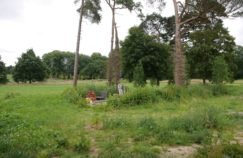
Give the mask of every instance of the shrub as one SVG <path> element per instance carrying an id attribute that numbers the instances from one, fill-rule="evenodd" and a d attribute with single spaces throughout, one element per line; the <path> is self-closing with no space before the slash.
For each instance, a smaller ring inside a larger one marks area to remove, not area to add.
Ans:
<path id="1" fill-rule="evenodd" d="M 115 93 L 116 91 L 115 87 L 114 86 L 110 86 L 108 87 L 104 85 L 94 85 L 88 84 L 84 86 L 80 86 L 75 89 L 73 88 L 66 89 L 63 93 L 64 98 L 66 98 L 68 102 L 82 106 L 84 106 L 86 105 L 86 101 L 85 98 L 89 90 L 90 91 L 95 91 L 93 92 L 97 95 L 96 96 L 100 95 L 103 91 L 106 91 L 108 95 L 111 95 Z"/>
<path id="2" fill-rule="evenodd" d="M 215 84 L 211 86 L 211 90 L 213 95 L 216 96 L 218 96 L 228 94 L 228 91 L 226 87 L 224 86 L 226 85 L 219 84 Z"/>
<path id="3" fill-rule="evenodd" d="M 166 87 L 164 91 L 164 93 L 162 93 L 162 98 L 166 100 L 171 101 L 178 99 L 182 98 L 181 97 L 182 92 L 180 91 L 183 89 L 174 85 L 170 85 Z"/>
<path id="4" fill-rule="evenodd" d="M 121 96 L 117 96 L 109 97 L 107 104 L 113 106 L 113 107 L 130 106 L 142 105 L 143 104 L 153 103 L 157 101 L 158 101 L 158 96 L 156 94 L 154 89 L 150 88 L 137 88 L 132 91 L 128 92 L 125 94 Z"/>
<path id="5" fill-rule="evenodd" d="M 212 95 L 211 85 L 210 85 L 196 84 L 198 85 L 193 85 L 187 86 L 188 93 L 189 93 L 188 95 L 192 97 L 196 97 L 207 98 L 212 96 L 213 94 Z"/>

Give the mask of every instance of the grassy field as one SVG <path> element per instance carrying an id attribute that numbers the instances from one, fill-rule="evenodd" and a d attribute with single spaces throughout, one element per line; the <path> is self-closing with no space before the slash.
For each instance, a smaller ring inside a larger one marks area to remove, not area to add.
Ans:
<path id="1" fill-rule="evenodd" d="M 7 85 L 0 85 L 0 157 L 7 158 L 20 158 L 37 157 L 41 158 L 50 157 L 112 157 L 116 158 L 121 157 L 142 157 L 146 158 L 159 157 L 199 157 L 204 154 L 198 155 L 194 151 L 198 150 L 202 153 L 211 153 L 210 146 L 214 144 L 235 144 L 242 143 L 243 123 L 243 117 L 237 112 L 243 112 L 243 81 L 237 81 L 231 85 L 227 85 L 228 94 L 217 96 L 194 96 L 194 95 L 173 100 L 168 100 L 160 99 L 159 101 L 138 106 L 126 106 L 117 108 L 104 104 L 93 107 L 84 107 L 68 102 L 63 95 L 64 89 L 71 88 L 70 81 L 58 81 L 52 80 L 45 83 L 29 85 L 17 85 L 12 83 Z M 105 82 L 99 81 L 85 81 L 78 84 L 82 86 L 88 84 L 105 84 Z M 213 154 L 219 154 L 224 151 L 223 147 L 217 147 L 219 153 L 212 153 Z M 164 89 L 167 83 L 162 83 L 160 89 Z M 239 154 L 243 153 L 236 147 Z"/>

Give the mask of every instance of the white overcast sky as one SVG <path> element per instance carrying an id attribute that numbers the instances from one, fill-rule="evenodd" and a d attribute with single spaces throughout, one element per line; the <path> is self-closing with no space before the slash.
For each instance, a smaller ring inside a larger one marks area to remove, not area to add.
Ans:
<path id="1" fill-rule="evenodd" d="M 0 55 L 3 61 L 8 65 L 14 65 L 18 57 L 29 48 L 33 48 L 36 54 L 41 57 L 45 53 L 55 50 L 71 51 L 75 52 L 79 16 L 76 10 L 78 6 L 74 4 L 74 0 L 0 0 Z M 82 36 L 80 52 L 84 54 L 89 55 L 95 52 L 99 52 L 102 54 L 107 56 L 110 48 L 111 20 L 111 13 L 106 4 L 103 4 L 102 21 L 99 25 L 91 23 L 85 19 L 82 31 Z M 130 13 L 127 11 L 119 11 L 117 18 L 120 39 L 123 40 L 127 34 L 129 28 L 139 24 L 140 22 L 134 13 Z M 232 19 L 230 20 L 225 20 L 225 26 L 229 28 L 230 32 L 236 39 L 236 43 L 243 46 L 243 19 Z M 167 5 L 161 14 L 164 16 L 172 15 L 173 11 L 172 0 L 168 0 Z"/>

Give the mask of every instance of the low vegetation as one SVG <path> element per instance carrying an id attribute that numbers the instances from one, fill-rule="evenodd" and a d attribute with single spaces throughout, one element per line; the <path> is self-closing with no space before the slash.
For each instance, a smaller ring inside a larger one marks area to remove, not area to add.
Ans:
<path id="1" fill-rule="evenodd" d="M 234 140 L 235 134 L 243 130 L 242 121 L 242 117 L 237 115 L 237 112 L 243 111 L 242 106 L 242 101 L 243 85 L 236 82 L 234 85 L 227 85 L 219 88 L 214 85 L 203 85 L 197 84 L 182 88 L 171 86 L 167 86 L 163 84 L 159 87 L 151 87 L 147 85 L 143 88 L 136 88 L 131 84 L 125 83 L 127 91 L 125 95 L 119 96 L 115 93 L 115 89 L 106 86 L 104 82 L 92 82 L 85 81 L 75 90 L 71 89 L 69 85 L 62 84 L 56 85 L 52 84 L 29 86 L 31 85 L 24 85 L 14 86 L 8 85 L 0 87 L 0 157 L 12 158 L 39 157 L 74 157 L 82 155 L 85 157 L 160 157 L 164 154 L 164 149 L 176 146 L 190 146 L 194 144 L 201 146 L 194 157 L 219 157 L 223 155 L 236 157 L 242 154 L 241 145 L 227 143 Z M 105 89 L 110 94 L 107 103 L 90 108 L 84 100 L 79 99 L 84 97 L 88 90 L 93 90 L 98 94 Z M 222 144 L 215 144 L 215 142 L 222 142 Z"/>

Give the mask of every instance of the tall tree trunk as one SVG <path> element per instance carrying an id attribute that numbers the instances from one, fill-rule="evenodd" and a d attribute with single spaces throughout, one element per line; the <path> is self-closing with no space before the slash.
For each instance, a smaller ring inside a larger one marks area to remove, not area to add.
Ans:
<path id="1" fill-rule="evenodd" d="M 175 22 L 176 26 L 175 35 L 175 45 L 174 64 L 175 65 L 174 70 L 174 77 L 175 83 L 177 86 L 181 86 L 185 84 L 185 59 L 182 48 L 181 36 L 180 31 L 181 27 L 179 14 L 177 2 L 176 0 L 173 0 L 175 13 Z"/>
<path id="2" fill-rule="evenodd" d="M 114 1 L 112 12 L 112 21 L 111 36 L 111 45 L 109 57 L 108 64 L 108 84 L 111 85 L 112 85 L 113 79 L 113 53 L 114 41 L 115 25 L 115 11 L 114 6 L 115 8 L 115 3 Z"/>
<path id="3" fill-rule="evenodd" d="M 120 54 L 119 41 L 118 32 L 116 22 L 115 24 L 115 83 L 117 88 L 118 86 L 118 85 L 120 82 Z"/>
<path id="4" fill-rule="evenodd" d="M 76 88 L 77 88 L 78 75 L 79 59 L 79 50 L 80 46 L 81 32 L 82 27 L 83 13 L 84 0 L 82 0 L 81 3 L 80 12 L 80 16 L 78 29 L 77 42 L 76 48 L 75 59 L 74 68 L 73 83 L 73 87 Z"/>

